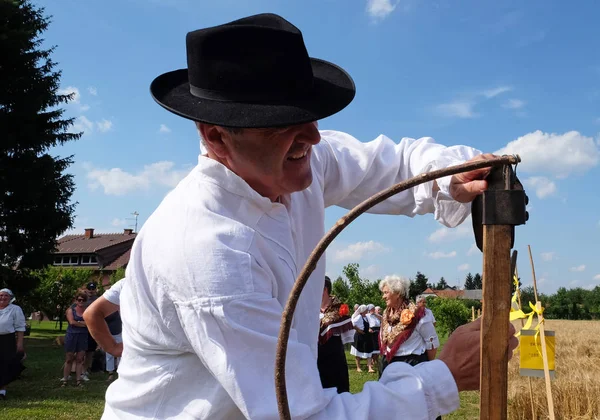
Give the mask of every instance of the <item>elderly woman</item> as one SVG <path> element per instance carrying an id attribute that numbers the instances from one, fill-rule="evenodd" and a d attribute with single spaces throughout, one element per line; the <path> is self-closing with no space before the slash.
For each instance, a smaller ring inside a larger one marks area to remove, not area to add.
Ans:
<path id="1" fill-rule="evenodd" d="M 82 386 L 82 374 L 84 370 L 85 354 L 88 347 L 88 329 L 83 317 L 85 309 L 85 305 L 88 300 L 88 296 L 85 292 L 81 291 L 76 294 L 76 303 L 68 308 L 66 312 L 66 317 L 69 325 L 68 326 L 65 338 L 65 346 L 66 358 L 64 368 L 63 377 L 61 381 L 63 387 L 66 386 L 69 379 L 72 365 L 75 360 L 76 366 L 76 386 Z"/>
<path id="2" fill-rule="evenodd" d="M 24 334 L 26 327 L 25 318 L 22 310 L 19 306 L 12 304 L 15 300 L 13 293 L 8 289 L 0 289 L 0 399 L 6 398 L 6 386 L 17 378 L 24 368 L 21 362 L 24 356 Z"/>
<path id="3" fill-rule="evenodd" d="M 426 316 L 425 308 L 409 301 L 408 297 L 410 282 L 407 278 L 395 276 L 387 276 L 380 282 L 379 286 L 387 306 L 382 317 L 380 333 L 380 351 L 381 355 L 380 376 L 389 364 L 395 362 L 406 362 L 413 366 L 426 361 L 434 359 L 439 342 L 434 326 L 430 317 Z"/>
<path id="4" fill-rule="evenodd" d="M 351 347 L 351 355 L 355 356 L 356 364 L 356 368 L 358 372 L 362 372 L 360 364 L 360 359 L 367 359 L 368 372 L 373 373 L 375 372 L 372 367 L 372 362 L 373 342 L 369 329 L 368 310 L 366 305 L 360 305 L 357 311 L 359 315 L 352 319 L 355 330 L 354 342 Z"/>

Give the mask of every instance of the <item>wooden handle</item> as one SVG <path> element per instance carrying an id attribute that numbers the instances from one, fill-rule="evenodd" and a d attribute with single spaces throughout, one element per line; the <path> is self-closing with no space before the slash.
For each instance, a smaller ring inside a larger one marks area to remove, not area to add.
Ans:
<path id="1" fill-rule="evenodd" d="M 483 225 L 483 305 L 481 331 L 480 412 L 480 419 L 493 420 L 507 420 L 508 358 L 507 345 L 509 337 L 509 318 L 511 299 L 511 262 L 510 253 L 512 238 L 512 227 L 507 225 Z"/>

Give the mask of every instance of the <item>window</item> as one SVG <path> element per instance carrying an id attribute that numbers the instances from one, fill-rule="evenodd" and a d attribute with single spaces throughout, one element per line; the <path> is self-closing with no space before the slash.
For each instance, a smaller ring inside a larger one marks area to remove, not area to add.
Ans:
<path id="1" fill-rule="evenodd" d="M 78 265 L 79 263 L 79 257 L 77 256 L 56 256 L 54 259 L 54 265 Z"/>
<path id="2" fill-rule="evenodd" d="M 90 264 L 96 264 L 97 262 L 97 257 L 94 255 L 82 255 L 81 258 L 81 264 L 83 265 Z"/>

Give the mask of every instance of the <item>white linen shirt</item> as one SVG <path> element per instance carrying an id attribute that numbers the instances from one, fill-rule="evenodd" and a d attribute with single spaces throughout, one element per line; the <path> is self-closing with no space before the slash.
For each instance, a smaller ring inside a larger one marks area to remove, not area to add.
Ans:
<path id="1" fill-rule="evenodd" d="M 434 326 L 431 320 L 426 315 L 420 319 L 415 328 L 410 336 L 405 342 L 401 344 L 394 356 L 405 356 L 413 354 L 418 355 L 423 354 L 426 350 L 430 350 L 439 347 L 439 340 Z M 388 346 L 388 352 L 390 349 Z"/>
<path id="2" fill-rule="evenodd" d="M 26 321 L 22 309 L 18 305 L 11 304 L 0 310 L 0 335 L 3 335 L 15 333 L 16 331 L 20 332 L 24 332 L 26 329 Z"/>
<path id="3" fill-rule="evenodd" d="M 121 279 L 112 285 L 108 290 L 103 293 L 102 297 L 104 297 L 107 301 L 116 305 L 120 305 L 120 296 L 123 284 L 124 279 Z"/>
<path id="4" fill-rule="evenodd" d="M 275 203 L 253 191 L 245 181 L 216 161 L 200 155 L 197 166 L 166 197 L 136 237 L 121 294 L 124 348 L 118 379 L 108 387 L 103 419 L 278 419 L 274 382 L 275 352 L 282 311 L 299 271 L 324 233 L 324 208 L 334 205 L 350 208 L 377 192 L 417 174 L 461 163 L 480 152 L 464 146 L 446 148 L 429 138 L 402 140 L 398 145 L 384 135 L 366 144 L 342 132 L 322 131 L 322 141 L 311 149 L 312 183 L 306 190 L 282 196 L 281 203 Z M 412 367 L 403 363 L 390 364 L 379 382 L 368 382 L 361 393 L 353 395 L 322 388 L 316 363 L 321 299 L 326 258 L 321 258 L 303 291 L 297 305 L 288 343 L 286 373 L 290 410 L 294 419 L 361 419 L 396 416 L 413 419 L 429 419 L 455 410 L 459 404 L 458 389 L 446 365 L 439 360 Z M 413 215 L 431 213 L 444 225 L 457 226 L 468 216 L 471 204 L 460 204 L 449 198 L 449 178 L 438 180 L 440 191 L 433 198 L 431 182 L 392 197 L 370 211 L 376 213 Z"/>

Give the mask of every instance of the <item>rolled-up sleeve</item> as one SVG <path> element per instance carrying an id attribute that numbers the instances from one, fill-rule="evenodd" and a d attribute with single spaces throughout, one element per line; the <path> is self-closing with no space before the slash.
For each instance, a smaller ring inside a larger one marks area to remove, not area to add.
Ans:
<path id="1" fill-rule="evenodd" d="M 378 192 L 419 174 L 445 168 L 462 163 L 481 153 L 476 149 L 465 146 L 446 147 L 437 143 L 430 137 L 416 139 L 404 138 L 397 144 L 388 137 L 381 135 L 371 142 L 363 143 L 345 133 L 334 131 L 323 131 L 321 144 L 316 149 L 315 156 L 322 166 L 325 202 L 327 206 L 336 205 L 346 208 L 351 208 Z M 451 198 L 449 188 L 451 176 L 436 180 L 440 190 L 434 195 L 432 181 L 398 194 L 373 207 L 369 213 L 400 214 L 411 216 L 433 213 L 436 220 L 449 227 L 454 227 L 463 222 L 470 212 L 470 204 L 459 203 Z"/>
<path id="2" fill-rule="evenodd" d="M 283 308 L 277 299 L 259 292 L 228 297 L 206 298 L 175 302 L 175 306 L 186 336 L 197 356 L 225 390 L 245 417 L 251 419 L 278 419 L 274 382 L 275 353 Z M 353 395 L 349 393 L 338 394 L 334 388 L 322 389 L 315 358 L 308 346 L 298 341 L 296 331 L 292 329 L 289 338 L 286 361 L 286 380 L 290 411 L 294 419 L 363 419 L 384 417 L 395 418 L 400 414 L 402 418 L 419 419 L 431 419 L 457 409 L 459 405 L 458 391 L 453 378 L 445 364 L 440 361 L 428 362 L 415 367 L 402 363 L 394 363 L 387 368 L 379 382 L 366 382 L 362 392 Z"/>
<path id="3" fill-rule="evenodd" d="M 429 319 L 423 318 L 418 324 L 416 328 L 418 332 L 426 343 L 426 349 L 429 350 L 434 349 L 439 347 L 439 339 L 433 323 Z"/>

